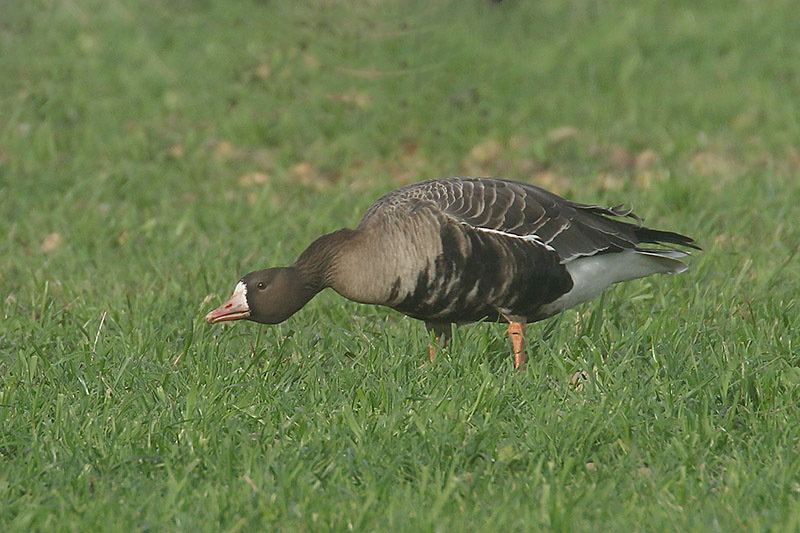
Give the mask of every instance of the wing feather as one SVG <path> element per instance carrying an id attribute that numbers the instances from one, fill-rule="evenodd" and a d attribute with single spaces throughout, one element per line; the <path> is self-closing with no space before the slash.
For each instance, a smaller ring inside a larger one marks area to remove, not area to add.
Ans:
<path id="1" fill-rule="evenodd" d="M 622 205 L 606 207 L 569 201 L 533 185 L 497 179 L 483 178 L 448 178 L 417 183 L 394 191 L 383 197 L 366 212 L 359 225 L 364 224 L 378 211 L 417 209 L 427 207 L 458 223 L 467 225 L 479 230 L 487 230 L 499 238 L 524 239 L 548 248 L 558 254 L 561 262 L 565 263 L 579 257 L 628 250 L 653 252 L 676 250 L 672 245 L 698 248 L 691 238 L 679 234 L 644 227 L 640 218 L 629 208 Z M 640 248 L 641 243 L 660 244 L 665 248 Z M 625 222 L 619 218 L 632 218 L 636 223 Z"/>

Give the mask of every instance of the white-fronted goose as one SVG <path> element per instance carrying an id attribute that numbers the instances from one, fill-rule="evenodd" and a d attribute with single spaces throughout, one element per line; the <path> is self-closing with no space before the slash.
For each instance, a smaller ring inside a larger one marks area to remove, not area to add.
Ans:
<path id="1" fill-rule="evenodd" d="M 572 202 L 540 188 L 524 183 L 488 178 L 448 178 L 417 183 L 392 191 L 375 202 L 364 214 L 355 230 L 342 229 L 316 239 L 291 266 L 254 271 L 241 278 L 230 300 L 205 316 L 209 324 L 241 318 L 272 325 L 286 320 L 327 286 L 352 301 L 388 306 L 421 321 L 435 334 L 436 342 L 445 346 L 453 324 L 462 324 L 485 319 L 507 321 L 517 369 L 525 360 L 524 344 L 525 324 L 543 319 L 590 300 L 612 284 L 660 273 L 681 273 L 688 267 L 678 259 L 689 254 L 673 245 L 699 249 L 689 237 L 677 233 L 646 228 L 632 211 L 619 206 L 609 208 Z M 631 217 L 637 223 L 631 223 L 610 217 Z M 434 345 L 430 346 L 430 356 L 433 361 Z"/>

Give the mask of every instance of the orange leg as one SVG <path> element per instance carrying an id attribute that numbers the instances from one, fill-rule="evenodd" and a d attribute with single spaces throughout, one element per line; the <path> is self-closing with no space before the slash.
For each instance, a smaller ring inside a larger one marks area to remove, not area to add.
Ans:
<path id="1" fill-rule="evenodd" d="M 451 324 L 434 323 L 426 322 L 426 328 L 430 334 L 433 333 L 434 337 L 434 342 L 429 345 L 429 353 L 430 361 L 433 363 L 437 346 L 443 349 L 446 348 L 448 340 L 451 334 Z"/>
<path id="2" fill-rule="evenodd" d="M 526 358 L 525 347 L 525 339 L 526 323 L 513 321 L 508 325 L 508 334 L 511 340 L 512 344 L 514 359 L 514 363 L 516 371 L 522 371 L 524 368 Z"/>
<path id="3" fill-rule="evenodd" d="M 440 334 L 436 334 L 434 343 L 429 345 L 429 354 L 431 363 L 434 361 L 436 346 L 440 346 L 443 350 L 447 345 L 447 336 Z"/>

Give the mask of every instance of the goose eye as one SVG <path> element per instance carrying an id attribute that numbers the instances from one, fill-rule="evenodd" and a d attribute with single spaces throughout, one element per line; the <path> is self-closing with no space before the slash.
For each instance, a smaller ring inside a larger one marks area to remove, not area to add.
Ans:
<path id="1" fill-rule="evenodd" d="M 260 282 L 257 284 L 257 288 L 260 290 L 264 290 L 266 288 L 266 284 L 264 282 Z"/>

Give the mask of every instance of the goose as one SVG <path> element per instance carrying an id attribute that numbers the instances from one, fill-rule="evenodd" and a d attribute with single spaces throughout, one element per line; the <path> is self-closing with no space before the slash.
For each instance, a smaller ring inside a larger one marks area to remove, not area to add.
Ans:
<path id="1" fill-rule="evenodd" d="M 309 245 L 292 265 L 250 272 L 239 280 L 229 300 L 205 316 L 207 324 L 244 319 L 264 324 L 276 324 L 287 320 L 323 289 L 331 288 L 343 297 L 359 303 L 384 305 L 423 322 L 433 338 L 428 351 L 433 362 L 436 345 L 445 348 L 453 326 L 484 320 L 507 322 L 515 369 L 522 370 L 526 358 L 524 337 L 527 323 L 539 321 L 591 300 L 613 284 L 661 273 L 678 274 L 689 268 L 681 259 L 691 253 L 683 248 L 700 249 L 692 238 L 673 232 L 644 227 L 640 218 L 623 205 L 604 207 L 574 202 L 527 183 L 490 178 L 459 177 L 421 181 L 387 193 L 369 207 L 354 230 L 345 228 L 320 237 Z"/>

